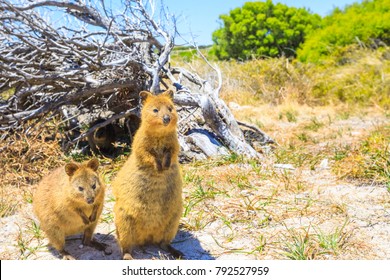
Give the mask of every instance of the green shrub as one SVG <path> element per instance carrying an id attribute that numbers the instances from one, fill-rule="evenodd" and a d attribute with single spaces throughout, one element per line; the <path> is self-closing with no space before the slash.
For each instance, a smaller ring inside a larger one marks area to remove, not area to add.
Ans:
<path id="1" fill-rule="evenodd" d="M 307 33 L 318 27 L 321 21 L 321 17 L 316 14 L 311 14 L 308 10 L 301 8 L 289 7 L 281 3 L 273 4 L 271 0 L 264 1 L 248 2 L 244 4 L 242 8 L 233 9 L 228 15 L 221 15 L 220 17 L 224 26 L 213 33 L 214 44 L 211 52 L 219 59 L 245 59 L 256 57 L 277 57 L 282 56 L 291 57 L 295 57 L 295 51 L 303 41 Z"/>
<path id="2" fill-rule="evenodd" d="M 390 44 L 390 0 L 374 0 L 370 1 L 364 1 L 361 3 L 355 3 L 348 6 L 343 10 L 337 8 L 328 16 L 323 19 L 323 28 L 316 30 L 307 36 L 305 41 L 297 52 L 299 60 L 305 62 L 319 62 L 326 59 L 331 55 L 333 55 L 343 49 L 343 47 L 353 44 L 358 44 L 362 47 L 372 47 L 376 48 L 382 46 Z"/>

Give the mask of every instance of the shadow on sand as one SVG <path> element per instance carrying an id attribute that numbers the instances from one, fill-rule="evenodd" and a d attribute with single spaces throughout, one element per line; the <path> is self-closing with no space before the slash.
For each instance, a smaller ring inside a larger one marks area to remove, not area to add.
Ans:
<path id="1" fill-rule="evenodd" d="M 78 260 L 121 260 L 121 252 L 119 247 L 113 234 L 101 234 L 97 233 L 94 237 L 97 241 L 107 244 L 112 253 L 108 255 L 104 254 L 104 252 L 91 247 L 82 245 L 82 235 L 74 235 L 66 239 L 65 249 Z M 214 258 L 208 251 L 204 249 L 197 238 L 191 233 L 187 231 L 179 230 L 171 245 L 176 249 L 180 251 L 184 254 L 186 260 L 213 260 Z M 169 253 L 162 250 L 157 246 L 148 245 L 141 248 L 134 248 L 133 253 L 134 259 L 174 259 Z M 60 258 L 59 252 L 49 247 L 49 250 L 55 257 Z"/>

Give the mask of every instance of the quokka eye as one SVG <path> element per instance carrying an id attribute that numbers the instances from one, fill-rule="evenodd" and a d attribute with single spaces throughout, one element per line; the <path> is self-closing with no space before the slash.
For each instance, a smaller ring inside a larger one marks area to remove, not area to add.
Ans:
<path id="1" fill-rule="evenodd" d="M 92 184 L 92 189 L 96 189 L 96 184 L 94 184 L 93 186 Z"/>
<path id="2" fill-rule="evenodd" d="M 153 110 L 154 113 L 158 113 L 160 111 L 156 108 L 154 109 Z"/>
<path id="3" fill-rule="evenodd" d="M 83 191 L 85 189 L 82 187 L 78 187 L 78 188 L 79 191 Z"/>

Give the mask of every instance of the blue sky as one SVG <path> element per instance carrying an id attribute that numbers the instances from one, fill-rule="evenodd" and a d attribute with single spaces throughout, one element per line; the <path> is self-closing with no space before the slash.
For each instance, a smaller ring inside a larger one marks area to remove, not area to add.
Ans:
<path id="1" fill-rule="evenodd" d="M 187 41 L 192 42 L 192 32 L 195 42 L 199 45 L 207 45 L 212 44 L 211 36 L 212 32 L 220 27 L 219 15 L 229 13 L 229 11 L 235 8 L 243 6 L 244 2 L 251 2 L 247 0 L 163 0 L 169 11 L 179 17 L 178 25 L 178 29 L 181 34 Z M 274 3 L 278 2 L 288 5 L 286 6 L 305 7 L 313 12 L 324 16 L 328 14 L 336 7 L 342 8 L 349 4 L 356 2 L 361 2 L 361 0 L 284 0 L 277 1 L 273 0 Z M 177 37 L 176 42 L 178 44 L 183 44 L 184 41 Z"/>

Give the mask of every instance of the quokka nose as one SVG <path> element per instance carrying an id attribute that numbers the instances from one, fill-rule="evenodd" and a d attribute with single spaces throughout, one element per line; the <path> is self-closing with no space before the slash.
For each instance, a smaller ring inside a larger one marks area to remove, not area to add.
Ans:
<path id="1" fill-rule="evenodd" d="M 93 204 L 94 200 L 94 198 L 87 198 L 87 203 L 89 204 Z"/>
<path id="2" fill-rule="evenodd" d="M 172 118 L 168 115 L 164 115 L 163 117 L 163 121 L 164 125 L 170 124 L 169 123 L 171 119 Z"/>

